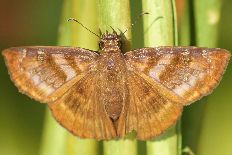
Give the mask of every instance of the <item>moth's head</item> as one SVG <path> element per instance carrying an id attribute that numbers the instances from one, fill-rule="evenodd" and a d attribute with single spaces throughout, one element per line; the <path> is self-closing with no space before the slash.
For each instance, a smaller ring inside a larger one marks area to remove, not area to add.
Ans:
<path id="1" fill-rule="evenodd" d="M 121 36 L 116 33 L 118 32 L 114 31 L 111 33 L 110 34 L 107 30 L 106 33 L 105 33 L 101 35 L 101 39 L 99 43 L 99 45 L 100 49 L 115 48 L 121 48 Z"/>

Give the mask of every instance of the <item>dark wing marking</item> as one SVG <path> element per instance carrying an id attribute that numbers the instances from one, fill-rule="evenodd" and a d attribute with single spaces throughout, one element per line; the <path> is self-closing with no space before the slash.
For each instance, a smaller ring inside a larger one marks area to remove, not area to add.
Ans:
<path id="1" fill-rule="evenodd" d="M 212 92 L 213 89 L 218 85 L 223 74 L 227 66 L 230 57 L 230 53 L 226 50 L 215 48 L 208 48 L 186 47 L 159 47 L 155 48 L 144 48 L 135 50 L 125 53 L 125 58 L 127 63 L 128 69 L 133 71 L 140 72 L 146 75 L 151 78 L 155 81 L 161 84 L 180 97 L 184 100 L 183 104 L 189 104 Z"/>
<path id="2" fill-rule="evenodd" d="M 80 48 L 70 47 L 47 47 L 40 46 L 36 47 L 20 47 L 10 48 L 3 51 L 3 54 L 12 80 L 16 85 L 20 91 L 37 100 L 45 103 L 54 101 L 70 88 L 76 82 L 83 77 L 83 75 L 94 67 L 98 54 L 89 50 L 84 49 Z"/>
<path id="3" fill-rule="evenodd" d="M 111 120 L 108 116 L 105 110 L 104 106 L 101 102 L 101 96 L 97 87 L 98 83 L 99 74 L 94 73 L 89 73 L 79 81 L 59 99 L 53 103 L 49 104 L 49 106 L 54 116 L 57 120 L 61 124 L 75 135 L 82 138 L 94 138 L 99 140 L 104 139 L 111 139 L 116 137 L 116 132 L 113 124 Z"/>
<path id="4" fill-rule="evenodd" d="M 118 122 L 117 133 L 120 137 L 122 137 L 133 130 L 137 131 L 137 139 L 143 140 L 147 140 L 155 137 L 159 135 L 172 125 L 174 124 L 181 114 L 183 105 L 173 101 L 169 99 L 165 96 L 165 88 L 162 92 L 163 94 L 161 94 L 159 86 L 153 84 L 148 81 L 136 73 L 132 72 L 128 72 L 128 85 L 130 97 L 129 102 L 125 105 L 121 115 Z"/>

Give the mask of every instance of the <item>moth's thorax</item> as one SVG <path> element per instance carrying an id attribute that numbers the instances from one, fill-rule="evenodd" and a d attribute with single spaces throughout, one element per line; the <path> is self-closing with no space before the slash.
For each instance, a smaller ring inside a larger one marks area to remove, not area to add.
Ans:
<path id="1" fill-rule="evenodd" d="M 106 42 L 104 46 L 101 50 L 104 52 L 115 52 L 120 50 L 120 47 L 117 42 L 113 41 L 110 41 Z"/>
<path id="2" fill-rule="evenodd" d="M 126 96 L 126 82 L 125 75 L 126 71 L 124 59 L 122 54 L 119 49 L 118 51 L 113 52 L 113 51 L 109 52 L 105 52 L 101 53 L 99 64 L 98 68 L 100 72 L 100 81 L 99 86 L 101 85 L 102 88 L 100 94 L 101 92 L 102 97 L 101 102 L 102 102 L 109 117 L 115 120 L 120 116 L 123 107 L 126 101 L 125 102 Z"/>
<path id="3" fill-rule="evenodd" d="M 119 35 L 118 36 L 116 32 L 111 33 L 113 34 L 109 34 L 107 33 L 102 35 L 101 39 L 99 43 L 100 48 L 102 51 L 103 52 L 116 52 L 120 50 L 121 46 L 121 37 Z"/>

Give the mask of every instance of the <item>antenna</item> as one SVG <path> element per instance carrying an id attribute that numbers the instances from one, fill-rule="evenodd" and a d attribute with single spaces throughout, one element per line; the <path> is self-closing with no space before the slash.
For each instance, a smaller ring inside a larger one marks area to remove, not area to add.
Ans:
<path id="1" fill-rule="evenodd" d="M 95 35 L 96 36 L 101 39 L 101 37 L 95 33 L 85 26 L 80 22 L 76 19 L 74 18 L 69 18 L 68 21 L 74 21 L 81 25 L 81 26 L 87 30 L 91 33 Z"/>
<path id="2" fill-rule="evenodd" d="M 126 29 L 123 33 L 124 34 L 130 29 L 134 28 L 133 27 L 142 16 L 145 15 L 150 14 L 147 12 L 145 12 L 143 13 L 138 16 L 137 17 L 135 21 L 134 20 L 134 24 L 133 22 L 130 27 Z"/>

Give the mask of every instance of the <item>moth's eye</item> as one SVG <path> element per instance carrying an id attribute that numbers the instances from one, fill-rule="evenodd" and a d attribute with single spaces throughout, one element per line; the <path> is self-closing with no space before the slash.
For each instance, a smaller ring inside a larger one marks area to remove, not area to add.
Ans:
<path id="1" fill-rule="evenodd" d="M 122 44 L 121 45 L 121 41 L 117 41 L 119 42 L 117 43 L 120 48 Z"/>
<path id="2" fill-rule="evenodd" d="M 104 42 L 100 41 L 99 44 L 100 49 L 102 49 L 104 46 Z"/>

